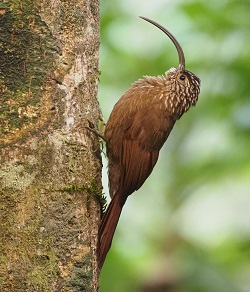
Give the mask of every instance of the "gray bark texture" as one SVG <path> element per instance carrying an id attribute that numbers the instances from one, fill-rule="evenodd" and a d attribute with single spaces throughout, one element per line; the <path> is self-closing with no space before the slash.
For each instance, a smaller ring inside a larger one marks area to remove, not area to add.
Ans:
<path id="1" fill-rule="evenodd" d="M 98 274 L 95 251 L 101 208 L 101 162 L 99 139 L 85 128 L 90 120 L 97 127 L 100 112 L 97 96 L 99 44 L 99 0 L 52 0 L 43 0 L 5 0 L 0 2 L 0 224 L 0 291 L 98 291 Z"/>

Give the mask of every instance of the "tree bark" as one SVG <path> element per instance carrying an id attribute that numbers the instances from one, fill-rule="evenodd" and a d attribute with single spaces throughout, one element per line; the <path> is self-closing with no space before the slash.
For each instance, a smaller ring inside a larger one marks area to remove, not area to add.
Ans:
<path id="1" fill-rule="evenodd" d="M 101 161 L 98 137 L 84 129 L 90 119 L 96 127 L 100 111 L 97 99 L 99 37 L 99 0 L 52 1 L 44 0 L 6 0 L 0 2 L 0 152 L 1 156 L 0 175 L 0 291 L 98 291 L 98 273 L 95 252 L 100 212 L 101 186 Z"/>

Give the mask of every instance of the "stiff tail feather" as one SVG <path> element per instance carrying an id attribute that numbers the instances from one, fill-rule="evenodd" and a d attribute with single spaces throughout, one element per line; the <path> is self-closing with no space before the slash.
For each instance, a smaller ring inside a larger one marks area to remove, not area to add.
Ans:
<path id="1" fill-rule="evenodd" d="M 122 210 L 122 206 L 119 199 L 119 196 L 116 194 L 112 199 L 102 219 L 102 221 L 99 229 L 98 238 L 97 256 L 98 260 L 98 266 L 100 270 L 101 270 L 107 254 L 111 246 L 111 245 L 115 230 L 117 226 L 120 215 Z"/>

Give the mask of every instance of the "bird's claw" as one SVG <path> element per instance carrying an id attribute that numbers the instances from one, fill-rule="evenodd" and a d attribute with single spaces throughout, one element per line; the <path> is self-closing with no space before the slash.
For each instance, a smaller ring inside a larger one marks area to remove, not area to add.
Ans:
<path id="1" fill-rule="evenodd" d="M 88 119 L 87 120 L 89 124 L 89 126 L 85 126 L 85 128 L 93 133 L 102 139 L 106 142 L 106 141 L 102 133 L 99 132 L 95 127 L 92 121 Z M 107 124 L 103 122 L 106 122 L 102 119 L 100 119 L 104 124 L 105 125 Z"/>

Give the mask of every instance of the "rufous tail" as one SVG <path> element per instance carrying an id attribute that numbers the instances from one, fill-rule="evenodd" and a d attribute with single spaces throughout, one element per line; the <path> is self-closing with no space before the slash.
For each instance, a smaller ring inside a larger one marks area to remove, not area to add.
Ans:
<path id="1" fill-rule="evenodd" d="M 117 226 L 120 215 L 122 210 L 122 206 L 119 199 L 119 196 L 116 194 L 112 199 L 102 219 L 98 235 L 98 243 L 97 252 L 98 264 L 99 270 L 101 270 L 107 254 L 111 246 L 111 245 L 115 230 Z"/>

